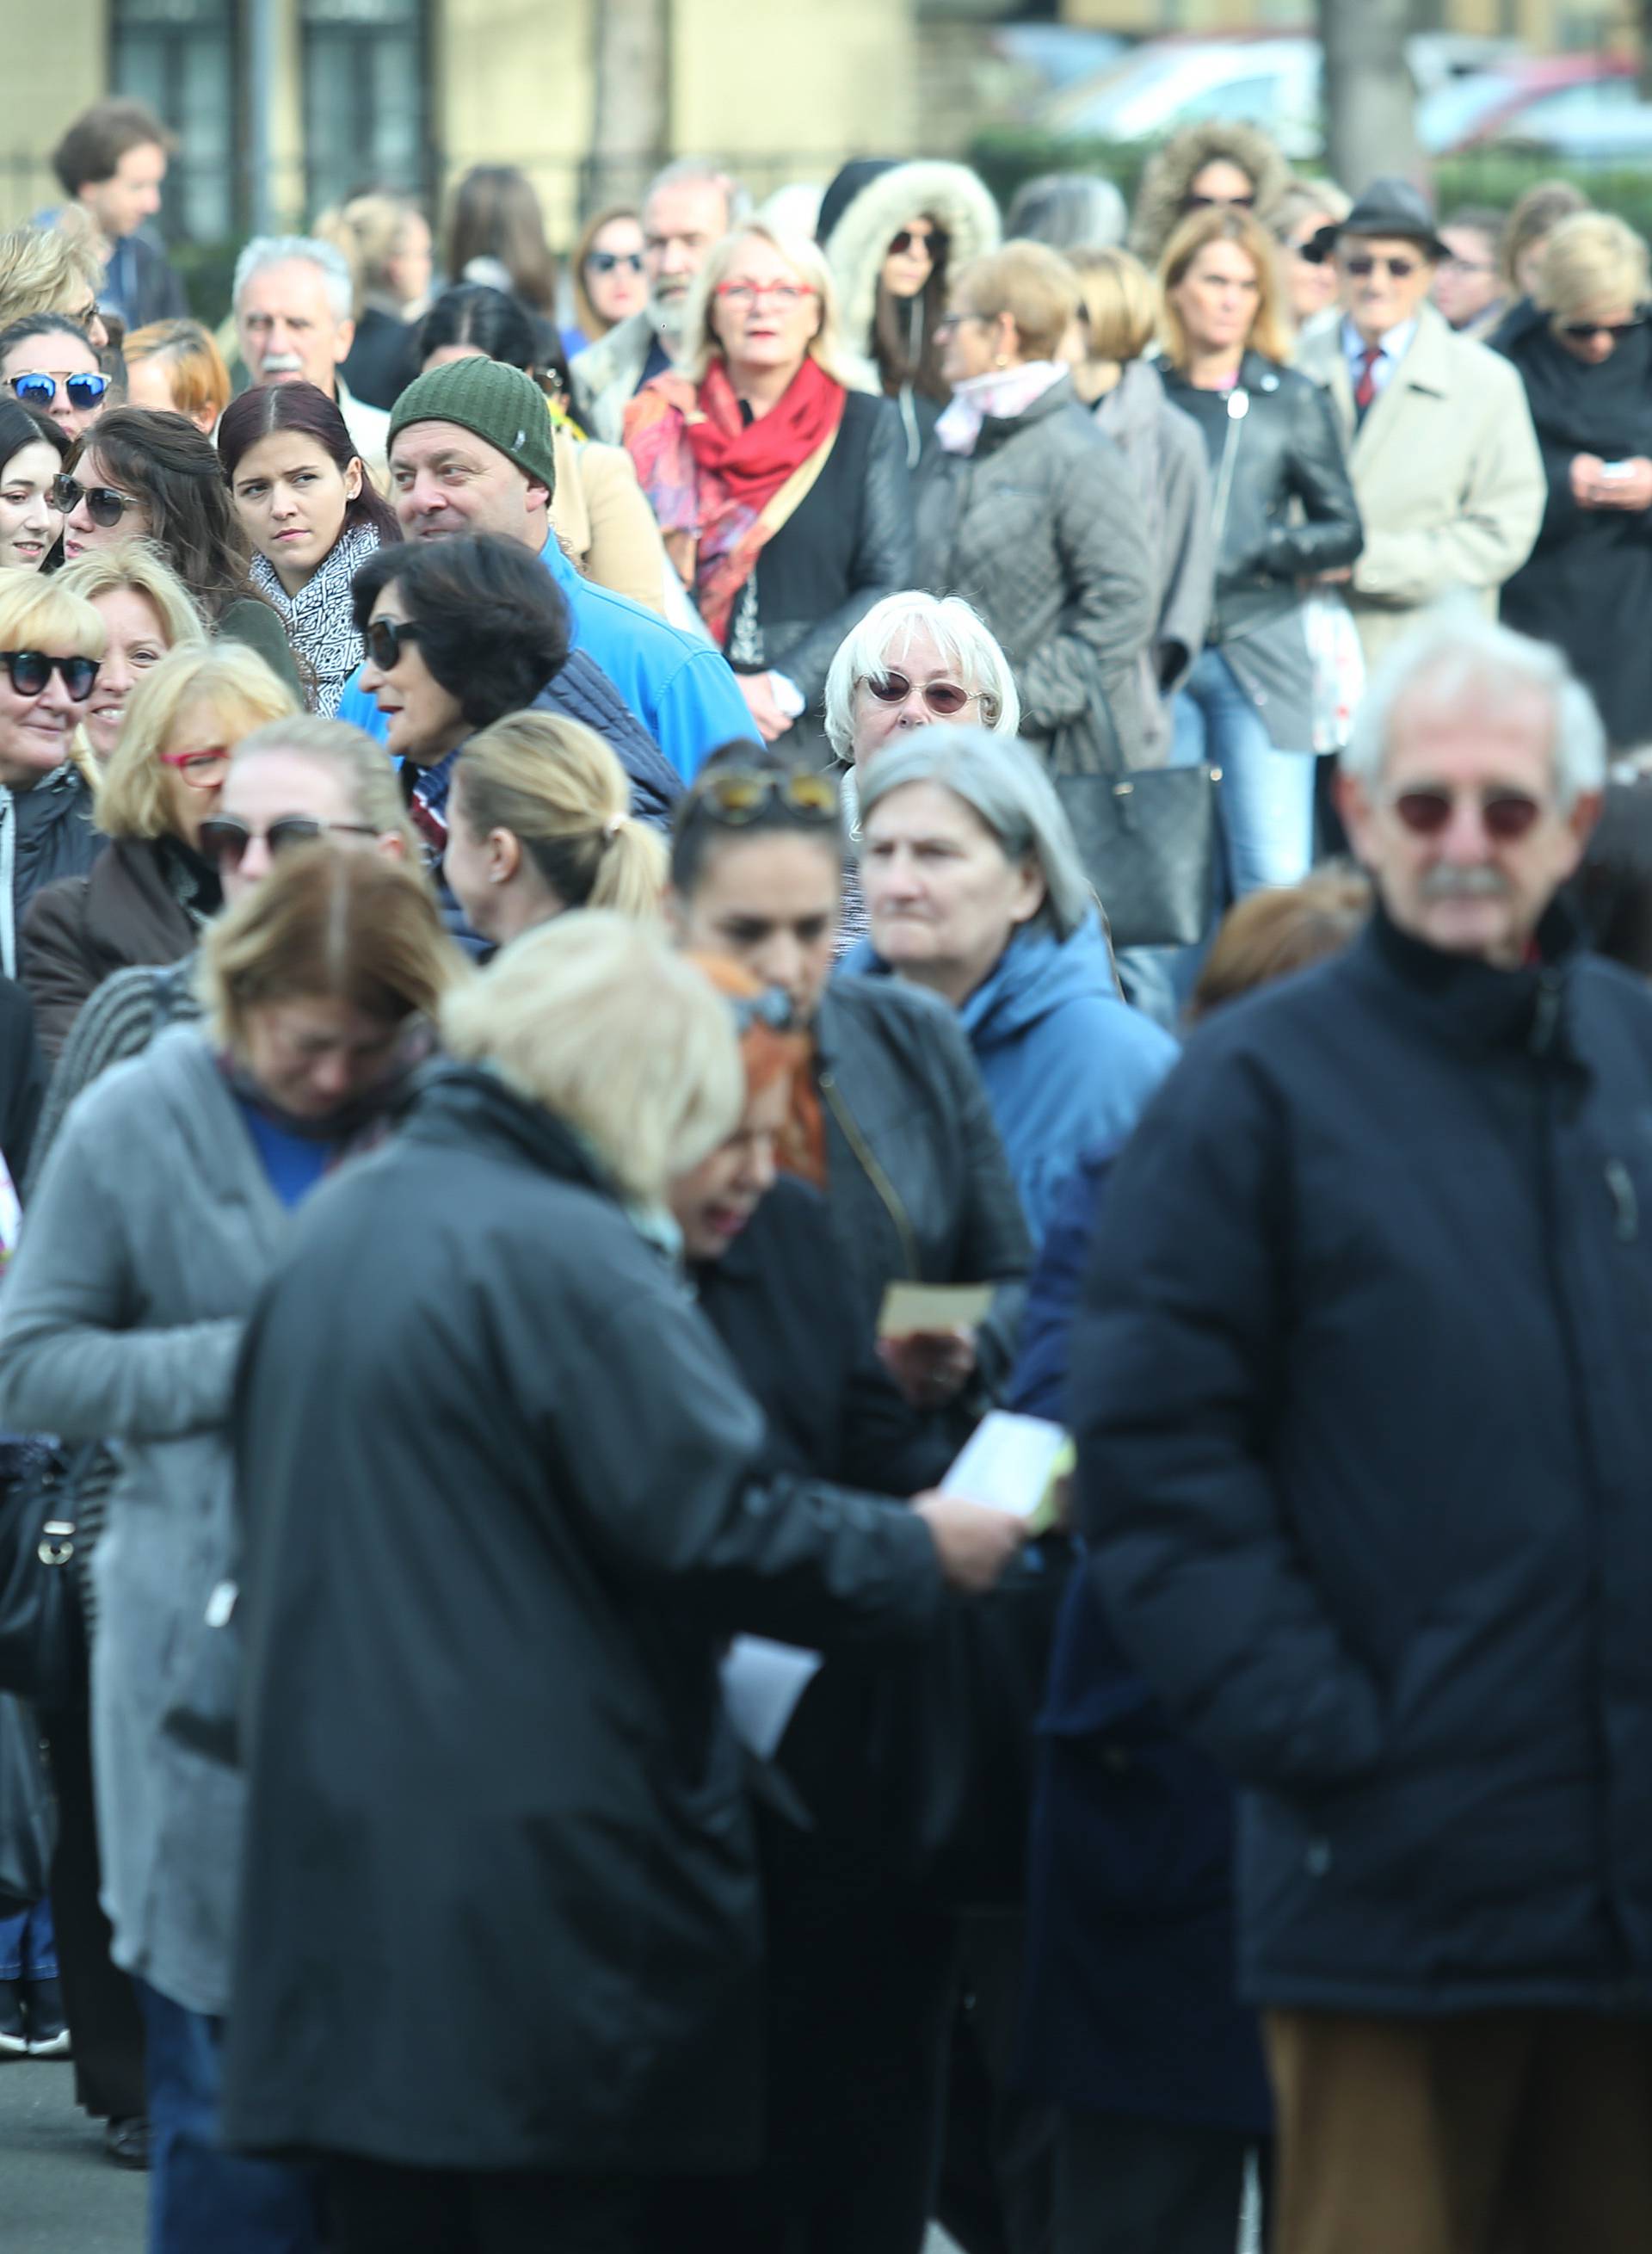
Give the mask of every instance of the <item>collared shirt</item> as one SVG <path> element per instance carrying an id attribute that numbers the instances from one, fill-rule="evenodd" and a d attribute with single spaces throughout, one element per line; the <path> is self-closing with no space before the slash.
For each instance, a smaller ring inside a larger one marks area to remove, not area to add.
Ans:
<path id="1" fill-rule="evenodd" d="M 1418 323 L 1415 317 L 1385 332 L 1380 340 L 1380 353 L 1372 368 L 1372 381 L 1375 396 L 1382 396 L 1417 332 Z M 1363 372 L 1367 343 L 1350 318 L 1345 316 L 1341 325 L 1341 343 L 1351 386 L 1357 391 Z"/>

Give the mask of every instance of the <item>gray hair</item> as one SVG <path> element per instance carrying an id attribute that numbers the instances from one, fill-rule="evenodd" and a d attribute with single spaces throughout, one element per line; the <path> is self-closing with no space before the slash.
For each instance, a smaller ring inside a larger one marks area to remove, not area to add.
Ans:
<path id="1" fill-rule="evenodd" d="M 1097 903 L 1066 814 L 1041 760 L 1023 740 L 980 727 L 940 724 L 913 732 L 903 744 L 886 746 L 864 772 L 861 794 L 862 828 L 882 800 L 905 787 L 931 782 L 950 792 L 978 816 L 1010 861 L 1034 858 L 1045 886 L 1046 902 L 1026 927 L 1067 941 L 1094 912 Z"/>
<path id="2" fill-rule="evenodd" d="M 1124 243 L 1128 222 L 1127 206 L 1120 190 L 1110 181 L 1096 176 L 1073 173 L 1044 175 L 1023 183 L 1012 200 L 1004 227 L 1005 240 L 1033 240 L 1061 252 L 1117 248 Z"/>
<path id="3" fill-rule="evenodd" d="M 1522 690 L 1546 696 L 1554 712 L 1553 782 L 1559 809 L 1568 813 L 1579 796 L 1602 789 L 1606 777 L 1606 736 L 1593 701 L 1559 650 L 1488 620 L 1466 601 L 1442 603 L 1410 630 L 1376 666 L 1340 764 L 1372 796 L 1380 787 L 1390 746 L 1395 708 L 1404 698 L 1426 685 L 1437 704 L 1450 704 L 1473 690 L 1489 706 L 1501 707 Z"/>
<path id="4" fill-rule="evenodd" d="M 831 749 L 845 763 L 853 757 L 854 696 L 861 682 L 882 672 L 890 662 L 904 654 L 915 634 L 926 633 L 956 673 L 961 684 L 975 692 L 982 704 L 982 726 L 997 734 L 1015 735 L 1021 718 L 1018 694 L 1007 658 L 976 611 L 960 597 L 936 598 L 918 589 L 888 595 L 868 610 L 838 647 L 829 670 L 824 690 L 824 724 Z"/>
<path id="5" fill-rule="evenodd" d="M 335 321 L 340 324 L 353 317 L 356 284 L 348 261 L 336 247 L 318 238 L 297 236 L 257 236 L 248 242 L 237 258 L 233 278 L 232 304 L 238 312 L 245 288 L 256 272 L 284 262 L 306 262 L 318 270 L 323 276 Z"/>
<path id="6" fill-rule="evenodd" d="M 667 164 L 651 178 L 641 199 L 643 211 L 659 191 L 677 186 L 704 184 L 718 186 L 724 192 L 728 214 L 728 228 L 730 232 L 750 217 L 753 206 L 748 189 L 726 166 L 713 159 L 685 156 Z"/>

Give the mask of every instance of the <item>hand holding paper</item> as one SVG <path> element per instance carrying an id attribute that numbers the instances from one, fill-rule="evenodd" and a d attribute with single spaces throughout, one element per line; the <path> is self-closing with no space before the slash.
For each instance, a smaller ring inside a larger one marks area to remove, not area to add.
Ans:
<path id="1" fill-rule="evenodd" d="M 1074 1452 L 1071 1440 L 1060 1426 L 1040 1418 L 995 1411 L 984 1419 L 944 1477 L 942 1492 L 984 1503 L 1012 1514 L 1023 1522 L 1023 1535 L 1030 1539 L 1050 1530 L 1057 1522 L 1057 1490 L 1062 1479 L 1074 1466 Z"/>

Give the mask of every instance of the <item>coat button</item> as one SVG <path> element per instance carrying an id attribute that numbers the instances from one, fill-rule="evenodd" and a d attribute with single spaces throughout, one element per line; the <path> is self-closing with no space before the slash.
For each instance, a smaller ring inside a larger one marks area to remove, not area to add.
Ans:
<path id="1" fill-rule="evenodd" d="M 1315 1878 L 1321 1878 L 1328 1872 L 1332 1866 L 1333 1853 L 1329 1842 L 1319 1838 L 1309 1844 L 1305 1857 L 1305 1866 L 1308 1874 Z"/>

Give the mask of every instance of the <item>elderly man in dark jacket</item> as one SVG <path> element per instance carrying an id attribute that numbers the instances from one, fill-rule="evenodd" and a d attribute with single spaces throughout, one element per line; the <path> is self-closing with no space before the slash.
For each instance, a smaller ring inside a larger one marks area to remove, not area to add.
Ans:
<path id="1" fill-rule="evenodd" d="M 1170 1711 L 1241 1782 L 1241 1976 L 1264 2021 L 1279 2120 L 1278 2254 L 1451 2254 L 1497 2245 L 1580 2253 L 1652 2244 L 1652 1525 L 1645 1493 L 1652 1446 L 1652 1006 L 1641 983 L 1575 948 L 1551 897 L 1579 858 L 1604 779 L 1602 730 L 1559 654 L 1464 613 L 1424 626 L 1377 679 L 1347 758 L 1342 812 L 1382 907 L 1348 955 L 1231 1011 L 1196 1038 L 1116 1166 L 1073 1354 L 1083 1517 L 1110 1620 Z"/>

